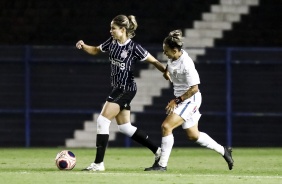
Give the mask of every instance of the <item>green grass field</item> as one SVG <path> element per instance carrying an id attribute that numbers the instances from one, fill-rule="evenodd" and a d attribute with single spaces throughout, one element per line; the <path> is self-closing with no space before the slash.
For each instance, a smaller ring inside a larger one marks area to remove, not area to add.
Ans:
<path id="1" fill-rule="evenodd" d="M 0 184 L 48 184 L 56 184 L 75 183 L 80 184 L 84 183 L 115 184 L 155 184 L 159 183 L 166 184 L 237 184 L 245 183 L 252 184 L 282 184 L 282 148 L 261 148 L 251 149 L 233 148 L 233 156 L 235 163 L 234 169 L 229 171 L 227 165 L 222 157 L 213 151 L 202 148 L 174 148 L 170 159 L 167 172 L 143 172 L 145 167 L 151 166 L 153 159 L 153 154 L 148 150 L 144 148 L 108 148 L 105 159 L 105 163 L 106 171 L 97 173 L 79 171 L 89 165 L 94 158 L 95 149 L 71 149 L 75 154 L 77 158 L 77 165 L 72 171 L 61 171 L 56 168 L 54 160 L 56 153 L 65 148 L 48 148 L 44 149 L 38 148 L 33 148 L 27 149 L 21 148 L 17 149 L 13 148 L 0 148 Z"/>

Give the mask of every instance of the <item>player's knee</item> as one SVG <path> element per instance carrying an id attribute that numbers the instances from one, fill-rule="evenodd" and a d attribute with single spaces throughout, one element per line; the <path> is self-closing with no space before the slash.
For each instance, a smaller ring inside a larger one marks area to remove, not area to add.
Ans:
<path id="1" fill-rule="evenodd" d="M 171 127 L 169 123 L 163 123 L 161 126 L 161 128 L 164 136 L 165 135 L 170 134 L 171 131 L 172 133 L 173 128 Z"/>
<path id="2" fill-rule="evenodd" d="M 197 141 L 199 136 L 198 133 L 194 132 L 190 133 L 192 132 L 188 133 L 187 132 L 187 136 L 188 140 L 195 142 Z"/>
<path id="3" fill-rule="evenodd" d="M 118 125 L 118 128 L 120 132 L 130 137 L 132 137 L 132 136 L 135 132 L 137 128 L 131 125 L 130 121 L 129 123 L 121 124 L 123 125 Z"/>
<path id="4" fill-rule="evenodd" d="M 101 115 L 99 115 L 99 117 L 97 119 L 97 134 L 109 134 L 109 128 L 111 121 L 105 117 Z"/>
<path id="5" fill-rule="evenodd" d="M 198 140 L 198 137 L 194 135 L 188 135 L 187 138 L 188 136 L 188 140 L 195 142 Z"/>

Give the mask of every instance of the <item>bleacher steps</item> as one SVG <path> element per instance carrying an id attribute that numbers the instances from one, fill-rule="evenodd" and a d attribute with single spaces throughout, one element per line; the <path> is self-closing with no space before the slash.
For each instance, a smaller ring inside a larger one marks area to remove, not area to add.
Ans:
<path id="1" fill-rule="evenodd" d="M 131 104 L 131 122 L 134 123 L 135 121 L 135 117 L 134 112 L 141 112 L 144 110 L 144 106 L 152 104 L 153 97 L 161 95 L 161 90 L 170 87 L 169 82 L 164 79 L 162 73 L 153 67 L 152 69 L 142 70 L 140 73 L 140 77 L 135 79 L 138 88 L 137 93 Z M 66 139 L 65 143 L 66 147 L 83 147 L 92 148 L 96 146 L 96 120 L 100 114 L 93 114 L 93 120 L 89 121 L 89 120 L 84 122 L 84 130 L 75 130 L 74 134 L 74 138 L 70 139 Z M 118 128 L 115 120 L 113 120 L 110 127 L 110 135 L 109 140 L 111 141 L 115 139 L 118 132 Z"/>
<path id="2" fill-rule="evenodd" d="M 217 5 L 211 5 L 211 12 L 206 12 L 202 14 L 202 20 L 198 20 L 194 22 L 192 29 L 184 29 L 184 36 L 183 40 L 185 49 L 188 53 L 192 60 L 196 62 L 198 56 L 205 54 L 204 49 L 208 47 L 214 47 L 214 40 L 222 38 L 223 34 L 223 31 L 232 29 L 232 22 L 239 22 L 242 14 L 249 14 L 249 6 L 254 6 L 259 4 L 259 0 L 220 0 L 220 3 Z M 163 61 L 168 59 L 160 52 L 157 56 L 158 59 Z M 195 52 L 196 49 L 199 49 L 199 53 Z"/>
<path id="3" fill-rule="evenodd" d="M 74 138 L 68 139 L 66 139 L 65 143 L 66 147 L 75 148 L 73 147 L 88 148 L 92 148 L 96 147 L 96 137 L 97 125 L 96 121 L 99 115 L 100 114 L 96 113 L 93 116 L 93 121 L 89 121 L 89 120 L 84 122 L 84 129 L 82 130 L 75 130 L 74 133 Z M 111 123 L 110 128 L 109 141 L 113 140 L 116 138 L 116 134 L 119 132 L 117 124 L 115 118 Z M 131 123 L 134 123 L 135 121 L 135 116 L 132 112 L 131 114 Z"/>

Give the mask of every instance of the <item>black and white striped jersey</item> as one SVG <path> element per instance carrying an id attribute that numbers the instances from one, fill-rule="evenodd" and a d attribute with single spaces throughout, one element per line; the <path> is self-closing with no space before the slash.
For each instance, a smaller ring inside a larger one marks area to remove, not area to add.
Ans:
<path id="1" fill-rule="evenodd" d="M 100 45 L 100 50 L 103 52 L 109 52 L 109 59 L 111 63 L 111 86 L 114 88 L 120 88 L 127 91 L 136 91 L 137 89 L 136 82 L 135 84 L 134 77 L 134 68 L 137 60 L 138 61 L 144 61 L 149 56 L 149 52 L 140 45 L 134 42 L 130 39 L 129 39 L 123 44 L 118 43 L 118 42 L 111 37 L 105 42 Z"/>

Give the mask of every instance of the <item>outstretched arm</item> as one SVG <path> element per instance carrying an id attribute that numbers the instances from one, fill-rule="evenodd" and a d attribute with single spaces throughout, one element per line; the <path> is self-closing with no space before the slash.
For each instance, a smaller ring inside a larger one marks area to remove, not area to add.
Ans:
<path id="1" fill-rule="evenodd" d="M 170 80 L 171 82 L 171 79 L 166 67 L 156 59 L 150 54 L 146 60 L 148 62 L 154 65 L 157 69 L 163 73 L 163 77 L 167 80 Z"/>
<path id="2" fill-rule="evenodd" d="M 156 59 L 150 54 L 149 55 L 146 60 L 148 62 L 151 64 L 153 64 L 157 69 L 163 73 L 165 72 L 165 66 Z"/>
<path id="3" fill-rule="evenodd" d="M 81 40 L 80 40 L 76 43 L 76 47 L 79 49 L 81 49 L 88 53 L 88 54 L 95 55 L 99 54 L 101 52 L 100 48 L 95 46 L 91 46 L 86 44 Z"/>

